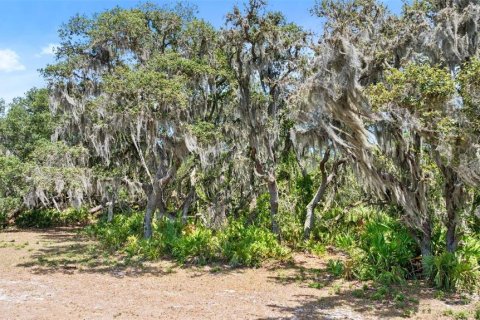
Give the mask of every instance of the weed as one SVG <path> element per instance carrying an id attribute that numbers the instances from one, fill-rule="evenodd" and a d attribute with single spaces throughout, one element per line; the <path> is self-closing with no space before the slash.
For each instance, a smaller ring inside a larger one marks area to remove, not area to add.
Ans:
<path id="1" fill-rule="evenodd" d="M 325 285 L 323 283 L 317 282 L 313 282 L 308 285 L 311 288 L 319 289 L 324 288 Z"/>
<path id="2" fill-rule="evenodd" d="M 340 260 L 329 260 L 327 263 L 327 271 L 335 277 L 337 277 L 337 278 L 343 275 L 344 271 L 344 263 Z"/>

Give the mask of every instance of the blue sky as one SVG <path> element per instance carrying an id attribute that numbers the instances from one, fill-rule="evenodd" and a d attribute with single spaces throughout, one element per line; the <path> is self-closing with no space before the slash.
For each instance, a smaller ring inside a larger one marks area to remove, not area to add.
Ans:
<path id="1" fill-rule="evenodd" d="M 8 103 L 12 98 L 23 95 L 30 88 L 44 86 L 44 82 L 38 72 L 39 69 L 54 61 L 52 47 L 59 42 L 57 32 L 61 24 L 77 13 L 86 14 L 92 14 L 115 6 L 132 7 L 141 2 L 137 0 L 0 0 L 0 98 L 4 98 Z M 282 11 L 290 21 L 294 21 L 308 29 L 318 31 L 318 19 L 311 16 L 308 10 L 314 6 L 314 0 L 269 0 L 269 7 L 274 10 Z M 230 11 L 234 4 L 242 4 L 243 0 L 191 0 L 187 2 L 197 5 L 198 15 L 216 26 L 222 26 L 225 14 Z M 394 12 L 399 12 L 402 4 L 401 0 L 384 0 Z M 161 4 L 175 3 L 175 1 L 149 0 Z"/>

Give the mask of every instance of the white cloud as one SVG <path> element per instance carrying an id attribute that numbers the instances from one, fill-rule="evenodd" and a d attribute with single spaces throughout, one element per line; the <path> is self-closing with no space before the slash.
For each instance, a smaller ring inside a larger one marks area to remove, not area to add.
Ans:
<path id="1" fill-rule="evenodd" d="M 24 65 L 20 63 L 18 54 L 14 51 L 10 49 L 2 49 L 4 50 L 0 50 L 0 71 L 9 72 L 16 71 L 25 70 L 25 66 Z"/>
<path id="2" fill-rule="evenodd" d="M 0 73 L 0 98 L 4 98 L 7 103 L 9 103 L 14 99 L 12 98 L 23 96 L 25 92 L 34 87 L 45 87 L 45 82 L 41 75 L 32 69 L 32 71 L 21 72 L 15 73 Z"/>
<path id="3" fill-rule="evenodd" d="M 59 45 L 54 43 L 51 43 L 46 46 L 42 48 L 40 54 L 37 56 L 48 55 L 55 55 L 57 48 L 58 50 Z"/>

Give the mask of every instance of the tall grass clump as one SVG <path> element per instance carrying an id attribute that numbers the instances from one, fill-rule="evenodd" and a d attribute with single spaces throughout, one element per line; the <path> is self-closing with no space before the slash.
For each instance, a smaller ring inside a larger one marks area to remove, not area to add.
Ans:
<path id="1" fill-rule="evenodd" d="M 319 242 L 331 245 L 345 252 L 348 256 L 346 261 L 331 261 L 330 269 L 334 275 L 339 277 L 341 272 L 345 278 L 356 278 L 362 280 L 375 280 L 385 284 L 400 283 L 412 275 L 412 262 L 418 254 L 418 248 L 405 227 L 396 219 L 384 212 L 366 207 L 360 207 L 347 211 L 334 207 L 323 215 L 313 233 Z"/>
<path id="2" fill-rule="evenodd" d="M 474 235 L 464 236 L 464 237 L 458 249 L 455 253 L 447 252 L 440 252 L 436 255 L 431 257 L 427 260 L 427 268 L 426 272 L 430 279 L 437 288 L 447 291 L 453 291 L 457 290 L 461 291 L 478 292 L 480 288 L 480 238 Z"/>

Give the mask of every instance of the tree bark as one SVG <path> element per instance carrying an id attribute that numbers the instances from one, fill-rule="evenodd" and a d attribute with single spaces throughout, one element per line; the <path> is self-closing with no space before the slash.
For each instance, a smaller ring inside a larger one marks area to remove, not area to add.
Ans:
<path id="1" fill-rule="evenodd" d="M 163 194 L 158 194 L 160 195 L 157 195 L 157 206 L 155 217 L 156 220 L 161 220 L 167 213 L 167 209 L 163 198 Z"/>
<path id="2" fill-rule="evenodd" d="M 149 239 L 152 237 L 152 218 L 154 213 L 156 209 L 157 201 L 157 190 L 156 192 L 157 187 L 153 187 L 153 189 L 148 198 L 146 212 L 144 218 L 144 238 Z"/>
<path id="3" fill-rule="evenodd" d="M 280 234 L 279 225 L 278 227 L 277 217 L 279 202 L 278 186 L 274 175 L 272 174 L 271 173 L 268 179 L 268 188 L 270 196 L 270 203 L 271 225 L 272 231 L 275 235 L 279 236 Z"/>
<path id="4" fill-rule="evenodd" d="M 195 194 L 196 196 L 195 190 L 196 189 L 192 186 L 186 198 L 182 207 L 182 223 L 185 224 L 187 223 L 188 213 L 190 207 L 195 200 Z"/>
<path id="5" fill-rule="evenodd" d="M 454 172 L 449 167 L 447 171 L 451 171 L 447 178 L 445 176 L 444 194 L 446 209 L 447 217 L 446 226 L 447 230 L 446 235 L 446 250 L 451 253 L 455 252 L 458 246 L 459 238 L 458 229 L 457 231 L 458 223 L 458 218 L 465 200 L 464 197 L 465 193 L 463 188 L 463 184 L 459 180 Z"/>
<path id="6" fill-rule="evenodd" d="M 331 152 L 330 148 L 327 148 L 322 159 L 320 163 L 320 169 L 322 180 L 313 198 L 308 204 L 306 208 L 306 216 L 304 226 L 304 239 L 307 239 L 310 235 L 311 229 L 313 228 L 314 220 L 314 211 L 317 205 L 322 198 L 325 192 L 327 185 L 327 175 L 325 167 L 326 163 L 330 157 L 330 152 Z"/>
<path id="7" fill-rule="evenodd" d="M 432 224 L 429 218 L 423 224 L 419 235 L 416 239 L 420 248 L 421 257 L 423 274 L 426 276 L 431 276 L 428 274 L 429 268 L 429 261 L 433 254 L 432 241 L 432 230 L 431 228 Z"/>
<path id="8" fill-rule="evenodd" d="M 103 209 L 103 205 L 97 205 L 99 206 L 94 207 L 89 210 L 89 213 L 92 214 L 96 213 L 102 210 Z"/>
<path id="9" fill-rule="evenodd" d="M 113 220 L 114 210 L 114 200 L 112 197 L 112 200 L 107 203 L 108 206 L 107 221 L 110 222 Z"/>
<path id="10" fill-rule="evenodd" d="M 444 179 L 443 194 L 446 210 L 446 218 L 445 225 L 447 229 L 446 236 L 446 250 L 451 253 L 455 252 L 458 246 L 460 235 L 458 231 L 458 221 L 460 213 L 464 209 L 466 201 L 466 194 L 464 186 L 458 175 L 450 166 L 443 164 L 442 160 L 437 151 L 435 154 L 435 160 L 438 167 L 442 173 Z"/>
<path id="11" fill-rule="evenodd" d="M 337 171 L 340 165 L 344 163 L 347 159 L 341 159 L 337 161 L 333 164 L 331 175 L 327 175 L 325 166 L 330 157 L 331 149 L 327 148 L 322 159 L 320 163 L 320 169 L 322 180 L 314 196 L 307 206 L 306 209 L 306 216 L 304 226 L 304 239 L 308 239 L 309 236 L 314 224 L 314 211 L 316 207 L 323 197 L 327 188 L 334 179 L 337 174 Z"/>
<path id="12" fill-rule="evenodd" d="M 157 208 L 158 202 L 158 197 L 161 196 L 164 188 L 172 178 L 174 173 L 174 168 L 172 167 L 165 173 L 165 169 L 161 166 L 157 171 L 154 182 L 152 186 L 151 191 L 148 197 L 146 210 L 144 218 L 144 238 L 149 239 L 152 237 L 152 218 Z"/>

